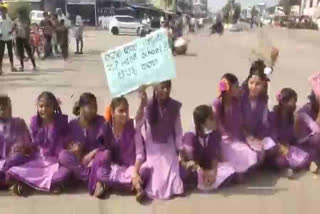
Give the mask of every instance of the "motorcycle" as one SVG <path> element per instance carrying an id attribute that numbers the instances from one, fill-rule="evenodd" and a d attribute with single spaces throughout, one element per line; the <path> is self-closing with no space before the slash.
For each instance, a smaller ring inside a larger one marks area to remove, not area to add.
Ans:
<path id="1" fill-rule="evenodd" d="M 224 27 L 222 23 L 220 22 L 214 24 L 210 27 L 211 31 L 211 34 L 215 34 L 216 33 L 220 35 L 222 35 L 224 31 Z"/>

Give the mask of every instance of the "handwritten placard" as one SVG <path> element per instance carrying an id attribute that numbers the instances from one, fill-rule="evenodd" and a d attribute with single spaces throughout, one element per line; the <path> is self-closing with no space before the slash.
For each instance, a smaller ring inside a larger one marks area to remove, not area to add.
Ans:
<path id="1" fill-rule="evenodd" d="M 152 33 L 145 37 L 108 51 L 101 54 L 108 84 L 112 97 L 116 97 L 127 94 L 137 89 L 142 85 L 146 85 L 156 83 L 175 78 L 176 74 L 175 70 L 175 66 L 165 30 L 161 29 Z"/>

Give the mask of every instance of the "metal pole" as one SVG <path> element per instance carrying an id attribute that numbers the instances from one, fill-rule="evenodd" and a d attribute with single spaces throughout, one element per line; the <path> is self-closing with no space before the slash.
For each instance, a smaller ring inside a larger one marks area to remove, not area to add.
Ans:
<path id="1" fill-rule="evenodd" d="M 95 26 L 97 26 L 97 0 L 95 0 Z"/>
<path id="2" fill-rule="evenodd" d="M 66 17 L 68 13 L 67 8 L 68 1 L 69 0 L 65 1 L 65 11 Z M 69 18 L 70 20 L 70 15 Z"/>

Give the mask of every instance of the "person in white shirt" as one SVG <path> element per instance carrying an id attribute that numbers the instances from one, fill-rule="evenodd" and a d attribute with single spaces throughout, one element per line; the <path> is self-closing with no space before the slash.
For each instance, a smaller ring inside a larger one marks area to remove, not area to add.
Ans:
<path id="1" fill-rule="evenodd" d="M 76 50 L 75 54 L 83 54 L 83 48 L 84 44 L 83 39 L 83 30 L 84 26 L 83 24 L 82 17 L 79 15 L 77 15 L 76 18 L 74 31 L 74 35 L 76 39 L 76 43 L 77 51 Z M 80 46 L 80 52 L 79 49 L 79 44 Z"/>
<path id="2" fill-rule="evenodd" d="M 13 54 L 13 34 L 12 36 L 14 23 L 13 22 L 7 14 L 8 14 L 8 9 L 7 4 L 2 3 L 1 2 L 0 7 L 2 14 L 2 19 L 0 22 L 0 76 L 2 73 L 2 64 L 5 50 L 5 46 L 7 46 L 8 53 L 11 66 L 11 71 L 14 72 L 18 70 L 14 67 Z"/>

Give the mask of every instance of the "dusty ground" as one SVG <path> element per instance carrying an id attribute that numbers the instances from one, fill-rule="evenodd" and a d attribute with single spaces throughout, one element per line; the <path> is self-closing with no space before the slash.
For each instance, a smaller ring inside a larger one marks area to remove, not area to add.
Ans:
<path id="1" fill-rule="evenodd" d="M 84 191 L 78 191 L 57 196 L 51 195 L 35 194 L 27 198 L 19 198 L 8 195 L 5 191 L 0 192 L 0 213 L 8 214 L 15 213 L 53 213 L 57 214 L 84 213 L 179 213 L 183 214 L 212 212 L 231 213 L 239 212 L 248 214 L 305 213 L 314 213 L 318 210 L 320 181 L 309 173 L 299 174 L 299 179 L 291 181 L 269 173 L 262 173 L 256 176 L 251 177 L 247 184 L 229 188 L 213 194 L 205 194 L 195 193 L 184 198 L 178 198 L 168 201 L 155 201 L 148 205 L 142 206 L 136 203 L 134 197 L 113 195 L 107 200 L 99 200 L 92 198 Z M 39 72 L 28 72 L 31 67 L 27 62 L 27 72 L 15 74 L 8 72 L 8 64 L 5 60 L 5 73 L 0 78 L 0 91 L 9 93 L 13 101 L 13 111 L 16 116 L 22 116 L 27 122 L 36 111 L 35 104 L 36 98 L 41 91 L 49 90 L 61 98 L 63 111 L 71 115 L 73 103 L 82 92 L 89 91 L 95 93 L 98 98 L 100 114 L 104 112 L 104 106 L 110 102 L 110 98 L 100 57 L 101 52 L 134 39 L 133 37 L 123 36 L 114 37 L 102 31 L 87 31 L 85 39 L 85 56 L 72 56 L 71 61 L 66 63 L 59 59 L 52 59 L 45 61 L 39 61 Z M 187 56 L 176 57 L 177 77 L 173 83 L 173 89 L 172 96 L 183 102 L 182 116 L 183 120 L 183 125 L 186 130 L 191 127 L 191 112 L 197 104 L 210 103 L 216 96 L 218 79 L 226 72 L 235 73 L 242 81 L 247 76 L 250 63 L 248 59 L 251 48 L 257 44 L 257 31 L 237 33 L 227 33 L 223 36 L 208 36 L 206 32 L 189 36 L 191 41 Z M 320 33 L 312 31 L 300 31 L 281 29 L 268 29 L 267 31 L 275 46 L 280 49 L 280 57 L 271 81 L 270 94 L 271 99 L 270 106 L 274 105 L 275 93 L 284 87 L 292 87 L 298 92 L 300 105 L 306 102 L 310 89 L 306 78 L 315 71 L 320 71 Z M 138 98 L 134 94 L 129 96 L 132 114 L 137 110 Z M 74 43 L 71 48 L 74 50 Z"/>

